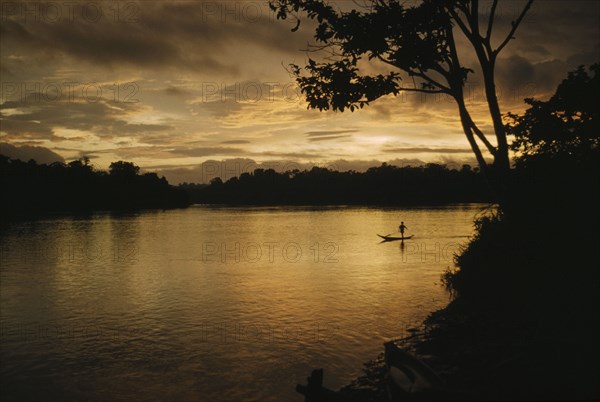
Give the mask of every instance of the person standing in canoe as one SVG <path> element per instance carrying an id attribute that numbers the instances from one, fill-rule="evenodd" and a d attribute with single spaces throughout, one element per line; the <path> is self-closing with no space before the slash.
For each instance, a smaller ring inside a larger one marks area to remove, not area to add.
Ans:
<path id="1" fill-rule="evenodd" d="M 407 226 L 405 226 L 403 220 L 399 226 L 399 231 L 402 237 L 404 237 L 404 232 L 407 228 Z"/>

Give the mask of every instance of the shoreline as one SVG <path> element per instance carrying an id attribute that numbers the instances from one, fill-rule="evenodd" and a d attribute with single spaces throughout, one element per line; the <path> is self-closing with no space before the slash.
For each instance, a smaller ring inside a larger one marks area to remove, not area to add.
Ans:
<path id="1" fill-rule="evenodd" d="M 587 322 L 578 321 L 579 315 L 562 328 L 549 326 L 549 322 L 544 320 L 529 322 L 526 313 L 520 316 L 511 311 L 485 307 L 474 308 L 458 298 L 444 308 L 431 313 L 411 335 L 393 341 L 401 348 L 409 352 L 429 366 L 442 378 L 451 392 L 460 395 L 452 400 L 494 401 L 499 400 L 597 400 L 600 395 L 600 387 L 597 380 L 600 376 L 600 370 L 597 364 L 600 349 L 593 330 L 588 330 L 587 324 L 595 321 L 592 315 Z M 364 402 L 387 402 L 386 374 L 383 351 L 375 358 L 364 363 L 363 374 L 341 388 L 340 393 Z"/>
<path id="2" fill-rule="evenodd" d="M 386 372 L 383 348 L 382 343 L 382 350 L 375 358 L 368 361 L 363 364 L 363 375 L 359 376 L 339 389 L 340 394 L 365 402 L 388 402 L 388 392 L 386 386 Z M 442 309 L 430 313 L 426 319 L 416 327 L 410 328 L 406 331 L 412 334 L 403 337 L 391 340 L 399 347 L 415 356 L 429 366 L 446 381 L 450 373 L 456 370 L 456 367 L 444 362 L 433 355 L 424 353 L 420 350 L 421 346 L 429 342 L 432 329 L 437 323 L 436 315 L 443 314 L 451 303 Z"/>

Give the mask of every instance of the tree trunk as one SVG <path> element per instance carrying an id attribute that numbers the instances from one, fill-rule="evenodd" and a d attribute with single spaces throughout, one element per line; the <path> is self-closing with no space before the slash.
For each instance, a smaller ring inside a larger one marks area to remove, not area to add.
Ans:
<path id="1" fill-rule="evenodd" d="M 475 155 L 482 172 L 487 182 L 493 198 L 502 206 L 506 205 L 507 185 L 508 171 L 501 174 L 496 166 L 489 166 L 483 157 L 481 150 L 478 145 L 475 138 L 472 127 L 472 120 L 465 105 L 464 100 L 459 97 L 455 97 L 458 106 L 463 130 L 472 149 Z"/>
<path id="2" fill-rule="evenodd" d="M 469 114 L 467 110 L 463 99 L 459 96 L 455 97 L 459 109 L 459 113 L 463 130 L 472 149 L 480 167 L 483 173 L 487 175 L 488 167 L 487 163 L 483 157 L 482 153 L 475 139 L 474 134 L 472 130 L 471 119 Z"/>
<path id="3" fill-rule="evenodd" d="M 497 152 L 494 159 L 495 166 L 502 174 L 506 174 L 509 169 L 508 147 L 505 128 L 503 123 L 497 96 L 494 75 L 494 62 L 490 62 L 485 65 L 482 65 L 485 87 L 486 98 L 494 128 L 495 134 L 497 141 Z"/>
<path id="4" fill-rule="evenodd" d="M 489 175 L 497 197 L 499 204 L 506 207 L 508 191 L 508 182 L 510 174 L 510 166 L 508 154 L 508 147 L 505 128 L 503 123 L 497 96 L 494 75 L 494 60 L 482 64 L 482 69 L 484 78 L 486 98 L 495 133 L 497 143 L 496 152 L 494 156 L 494 163 Z"/>

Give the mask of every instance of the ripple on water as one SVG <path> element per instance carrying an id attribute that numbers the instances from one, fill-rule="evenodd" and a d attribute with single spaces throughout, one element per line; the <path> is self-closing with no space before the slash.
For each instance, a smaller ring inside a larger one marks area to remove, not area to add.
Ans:
<path id="1" fill-rule="evenodd" d="M 12 396 L 14 400 L 115 400 L 300 401 L 294 390 L 295 383 L 303 382 L 313 368 L 325 367 L 327 386 L 337 388 L 361 372 L 362 364 L 382 351 L 382 342 L 398 335 L 446 303 L 448 297 L 435 282 L 452 261 L 436 251 L 457 241 L 453 236 L 471 233 L 472 219 L 481 207 L 474 205 L 469 208 L 355 209 L 260 209 L 194 208 L 117 217 L 98 213 L 87 220 L 63 218 L 32 223 L 14 223 L 4 231 L 0 278 L 0 294 L 2 395 Z M 401 217 L 420 239 L 402 249 L 398 243 L 378 243 L 375 233 L 393 231 Z M 287 255 L 281 251 L 291 242 L 301 253 Z M 243 254 L 260 246 L 262 254 Z"/>

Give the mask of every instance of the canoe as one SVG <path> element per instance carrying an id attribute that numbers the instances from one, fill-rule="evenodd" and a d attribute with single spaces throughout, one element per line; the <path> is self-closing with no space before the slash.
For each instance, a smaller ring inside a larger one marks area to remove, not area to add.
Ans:
<path id="1" fill-rule="evenodd" d="M 387 235 L 382 235 L 376 234 L 385 241 L 404 240 L 410 239 L 415 235 L 413 235 L 402 237 Z"/>
<path id="2" fill-rule="evenodd" d="M 447 400 L 440 397 L 446 394 L 446 388 L 444 383 L 434 370 L 413 355 L 399 348 L 392 342 L 388 342 L 384 344 L 385 350 L 384 358 L 387 371 L 387 386 L 389 395 L 391 401 L 424 400 Z"/>

